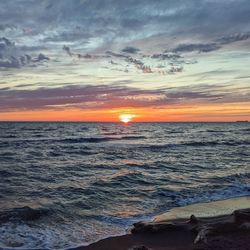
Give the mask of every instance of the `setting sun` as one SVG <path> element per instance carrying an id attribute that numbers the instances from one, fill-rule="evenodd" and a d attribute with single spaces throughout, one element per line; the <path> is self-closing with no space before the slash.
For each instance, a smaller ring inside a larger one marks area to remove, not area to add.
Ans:
<path id="1" fill-rule="evenodd" d="M 132 114 L 122 114 L 120 115 L 119 116 L 120 121 L 124 123 L 128 123 L 132 121 L 132 119 L 136 116 Z"/>

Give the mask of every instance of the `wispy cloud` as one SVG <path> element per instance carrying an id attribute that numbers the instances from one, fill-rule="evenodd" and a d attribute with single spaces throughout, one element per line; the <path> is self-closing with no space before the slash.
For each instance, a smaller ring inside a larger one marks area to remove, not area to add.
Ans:
<path id="1" fill-rule="evenodd" d="M 0 108 L 2 111 L 47 109 L 56 109 L 74 106 L 82 109 L 97 108 L 104 108 L 135 107 L 153 107 L 164 106 L 181 103 L 184 104 L 189 104 L 194 102 L 198 103 L 221 102 L 231 102 L 233 97 L 233 101 L 236 102 L 250 101 L 250 88 L 247 89 L 247 94 L 245 93 L 244 98 L 240 91 L 231 90 L 228 85 L 224 87 L 207 85 L 179 87 L 163 89 L 147 90 L 131 87 L 107 85 L 92 86 L 90 85 L 84 86 L 74 85 L 74 86 L 58 88 L 41 88 L 33 90 L 0 89 Z"/>

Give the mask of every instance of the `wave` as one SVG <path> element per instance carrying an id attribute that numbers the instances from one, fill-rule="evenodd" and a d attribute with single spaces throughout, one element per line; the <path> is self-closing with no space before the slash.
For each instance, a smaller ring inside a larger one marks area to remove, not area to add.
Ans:
<path id="1" fill-rule="evenodd" d="M 216 133 L 222 133 L 233 132 L 233 130 L 216 130 L 208 129 L 205 131 L 203 132 Z"/>
<path id="2" fill-rule="evenodd" d="M 242 129 L 239 131 L 245 131 L 250 132 L 250 128 L 245 128 L 247 129 Z"/>
<path id="3" fill-rule="evenodd" d="M 0 176 L 3 177 L 8 177 L 13 176 L 13 173 L 9 171 L 4 170 L 0 170 Z"/>
<path id="4" fill-rule="evenodd" d="M 80 138 L 68 138 L 60 140 L 57 142 L 68 143 L 98 143 L 111 141 L 128 140 L 145 139 L 147 138 L 144 136 L 122 136 L 120 137 L 98 137 Z"/>
<path id="5" fill-rule="evenodd" d="M 15 208 L 8 210 L 7 210 L 0 212 L 0 223 L 5 223 L 10 221 L 14 221 L 18 220 L 23 221 L 33 221 L 39 219 L 43 216 L 47 215 L 50 212 L 46 209 L 34 209 L 27 206 L 19 208 Z"/>
<path id="6" fill-rule="evenodd" d="M 65 150 L 55 151 L 51 151 L 46 154 L 46 156 L 51 157 L 61 157 L 70 156 L 68 155 L 73 156 L 88 156 L 92 155 L 97 154 L 97 152 L 85 150 L 83 149 L 74 149 L 72 150 Z"/>
<path id="7" fill-rule="evenodd" d="M 122 140 L 128 140 L 143 139 L 147 139 L 147 137 L 143 136 L 123 136 L 119 138 Z"/>
<path id="8" fill-rule="evenodd" d="M 100 192 L 99 187 L 103 190 L 105 191 L 105 188 L 127 188 L 133 186 L 145 186 L 154 184 L 145 178 L 147 177 L 144 174 L 135 172 L 129 172 L 127 173 L 122 173 L 114 175 L 110 177 L 101 179 L 92 183 L 92 185 L 94 188 L 98 187 L 98 192 L 99 190 Z M 129 189 L 128 192 L 130 192 Z"/>
<path id="9" fill-rule="evenodd" d="M 13 135 L 9 134 L 10 135 L 1 135 L 0 138 L 5 139 L 11 139 L 19 137 L 17 135 Z"/>
<path id="10" fill-rule="evenodd" d="M 90 137 L 92 138 L 69 138 L 60 140 L 57 142 L 66 143 L 98 143 L 113 140 L 111 139 L 115 140 L 114 139 L 110 137 L 102 138 L 94 137 Z"/>
<path id="11" fill-rule="evenodd" d="M 121 174 L 117 176 L 111 178 L 111 183 L 125 183 L 130 185 L 131 184 L 142 184 L 140 185 L 153 184 L 151 183 L 150 183 L 146 180 L 145 179 L 146 176 L 144 174 L 135 172 L 131 173 L 131 172 L 129 173 Z"/>
<path id="12" fill-rule="evenodd" d="M 229 175 L 223 176 L 217 176 L 209 178 L 209 181 L 213 181 L 215 183 L 219 183 L 226 181 L 231 183 L 235 183 L 235 182 L 239 183 L 239 182 L 243 183 L 245 179 L 249 179 L 250 181 L 250 172 L 245 172 L 247 173 L 242 173 Z M 250 184 L 249 186 L 249 192 L 250 190 Z"/>
<path id="13" fill-rule="evenodd" d="M 219 145 L 228 146 L 233 146 L 246 145 L 250 145 L 250 141 L 221 141 L 223 142 L 217 141 L 208 141 L 206 142 L 190 142 L 184 143 L 181 145 L 194 146 L 217 146 L 215 145 L 221 146 Z"/>
<path id="14" fill-rule="evenodd" d="M 143 148 L 148 148 L 153 150 L 156 149 L 156 150 L 160 149 L 164 149 L 176 147 L 190 146 L 195 147 L 200 147 L 219 146 L 237 146 L 246 145 L 250 145 L 250 141 L 211 141 L 204 142 L 200 141 L 190 141 L 192 142 L 188 142 L 173 144 L 157 144 L 146 146 Z"/>
<path id="15" fill-rule="evenodd" d="M 220 188 L 216 186 L 214 187 L 210 185 L 209 189 L 203 186 L 196 187 L 195 189 L 184 189 L 177 192 L 173 190 L 169 189 L 162 189 L 155 192 L 151 195 L 165 197 L 159 199 L 164 200 L 163 204 L 159 205 L 159 212 L 164 212 L 169 209 L 174 207 L 183 206 L 199 203 L 215 201 L 237 197 L 250 196 L 250 187 L 247 183 L 243 184 L 235 182 L 224 186 Z"/>
<path id="16" fill-rule="evenodd" d="M 197 193 L 196 195 L 178 199 L 178 204 L 182 206 L 201 202 L 207 202 L 220 200 L 237 197 L 248 196 L 250 195 L 250 189 L 249 185 L 245 184 L 233 184 L 228 186 L 221 189 L 210 191 L 209 190 L 202 193 Z"/>

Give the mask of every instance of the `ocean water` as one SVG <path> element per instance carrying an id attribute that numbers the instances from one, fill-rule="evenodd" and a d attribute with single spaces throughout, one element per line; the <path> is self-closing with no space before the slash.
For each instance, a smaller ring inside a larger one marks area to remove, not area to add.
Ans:
<path id="1" fill-rule="evenodd" d="M 250 195 L 250 123 L 137 123 L 126 125 L 115 123 L 0 123 L 0 249 L 64 249 L 87 244 L 106 237 L 124 233 L 133 222 L 150 218 L 173 207 L 239 196 Z"/>

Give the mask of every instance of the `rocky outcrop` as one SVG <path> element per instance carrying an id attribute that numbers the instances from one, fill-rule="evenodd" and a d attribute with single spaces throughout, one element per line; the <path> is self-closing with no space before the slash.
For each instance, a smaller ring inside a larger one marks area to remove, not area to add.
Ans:
<path id="1" fill-rule="evenodd" d="M 226 233 L 230 233 L 244 231 L 250 231 L 250 209 L 244 209 L 240 210 L 236 210 L 230 215 L 226 215 L 214 217 L 198 218 L 193 214 L 188 221 L 183 219 L 170 221 L 152 222 L 143 222 L 135 223 L 131 231 L 133 234 L 140 233 L 153 233 L 171 231 L 188 231 L 195 232 L 197 235 L 194 242 L 195 244 L 200 243 L 206 243 L 209 238 L 218 235 Z"/>

